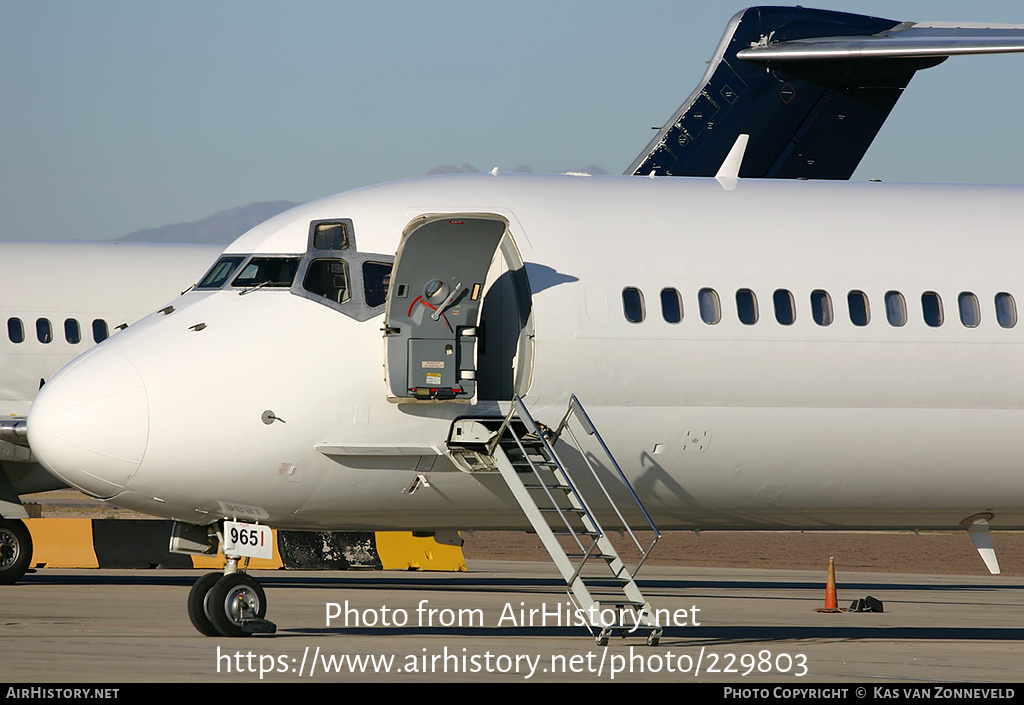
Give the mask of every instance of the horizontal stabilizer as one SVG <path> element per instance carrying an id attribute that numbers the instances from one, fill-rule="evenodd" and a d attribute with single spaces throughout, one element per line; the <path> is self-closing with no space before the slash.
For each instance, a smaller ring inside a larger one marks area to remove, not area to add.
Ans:
<path id="1" fill-rule="evenodd" d="M 699 86 L 625 172 L 625 174 L 714 177 L 740 133 L 751 136 L 739 176 L 751 178 L 849 179 L 914 73 L 942 62 L 949 55 L 1024 51 L 1024 26 L 927 23 L 918 24 L 838 12 L 795 7 L 753 7 L 732 17 Z"/>
<path id="2" fill-rule="evenodd" d="M 737 52 L 738 58 L 755 61 L 795 61 L 892 58 L 933 58 L 957 55 L 1020 52 L 1024 51 L 1024 25 L 958 25 L 950 23 L 906 23 L 891 30 L 867 37 L 824 37 L 772 43 L 770 39 L 764 43 Z"/>

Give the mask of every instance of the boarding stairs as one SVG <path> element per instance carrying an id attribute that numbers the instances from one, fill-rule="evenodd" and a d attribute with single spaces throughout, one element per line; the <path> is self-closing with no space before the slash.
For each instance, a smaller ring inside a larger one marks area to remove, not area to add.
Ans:
<path id="1" fill-rule="evenodd" d="M 571 601 L 586 621 L 598 644 L 604 646 L 612 635 L 647 635 L 647 643 L 656 646 L 662 634 L 650 605 L 635 582 L 636 575 L 661 535 L 578 399 L 573 395 L 559 425 L 553 430 L 534 420 L 520 397 L 514 397 L 509 413 L 501 423 L 474 421 L 487 427 L 486 442 L 461 446 L 475 458 L 461 457 L 463 469 L 475 472 L 499 471 L 565 580 Z M 635 506 L 632 516 L 641 515 L 644 526 L 631 527 L 612 495 L 622 496 L 621 490 L 613 493 L 599 471 L 597 456 L 582 447 L 573 426 L 590 436 L 587 447 L 596 447 L 604 459 L 605 476 L 611 470 L 614 482 L 621 482 Z M 625 565 L 598 519 L 594 507 L 600 507 L 604 516 L 635 544 L 639 557 L 632 570 Z M 554 448 L 560 438 L 572 444 L 585 467 L 570 468 L 562 462 Z M 477 433 L 460 434 L 467 440 L 484 441 L 478 427 Z M 458 447 L 457 430 L 456 426 L 448 446 Z M 653 538 L 646 542 L 647 531 Z"/>

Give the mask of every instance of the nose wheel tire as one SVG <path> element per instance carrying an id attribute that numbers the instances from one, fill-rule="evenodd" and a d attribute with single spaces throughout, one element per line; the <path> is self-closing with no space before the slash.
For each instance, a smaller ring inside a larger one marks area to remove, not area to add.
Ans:
<path id="1" fill-rule="evenodd" d="M 206 600 L 212 588 L 224 575 L 219 572 L 212 572 L 204 575 L 195 582 L 191 589 L 188 597 L 187 608 L 188 615 L 194 627 L 205 636 L 217 636 L 221 635 L 207 615 L 205 608 Z"/>
<path id="2" fill-rule="evenodd" d="M 31 535 L 23 522 L 19 520 L 8 520 L 0 519 L 0 585 L 6 585 L 15 583 L 23 577 L 29 568 L 33 550 Z"/>
<path id="3" fill-rule="evenodd" d="M 236 572 L 224 576 L 216 581 L 206 594 L 204 602 L 204 613 L 219 635 L 230 637 L 239 637 L 250 636 L 252 632 L 244 628 L 245 621 L 263 620 L 266 614 L 267 604 L 265 592 L 258 582 L 245 573 Z"/>

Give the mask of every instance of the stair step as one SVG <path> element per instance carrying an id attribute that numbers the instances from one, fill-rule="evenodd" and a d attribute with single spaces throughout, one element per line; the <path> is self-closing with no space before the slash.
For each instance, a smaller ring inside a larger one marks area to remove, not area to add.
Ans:
<path id="1" fill-rule="evenodd" d="M 562 466 L 548 445 L 557 439 L 540 423 L 541 436 L 530 430 L 534 423 L 521 399 L 515 397 L 502 434 L 490 448 L 507 483 L 533 523 L 533 528 L 544 540 L 557 564 L 561 567 L 572 600 L 578 605 L 585 606 L 596 602 L 605 607 L 640 612 L 646 604 L 634 580 L 624 569 L 621 559 L 586 504 L 570 477 L 569 469 Z M 563 424 L 574 413 L 590 434 L 597 434 L 578 401 L 574 396 Z M 624 614 L 621 623 L 601 632 L 634 632 L 637 624 Z M 561 540 L 555 541 L 553 537 L 572 537 L 576 543 Z M 612 466 L 618 469 L 614 459 L 609 456 Z M 619 476 L 628 484 L 620 469 Z"/>
<path id="2" fill-rule="evenodd" d="M 647 603 L 627 600 L 598 600 L 602 606 L 622 607 L 623 608 L 627 607 L 637 609 L 642 609 Z"/>
<path id="3" fill-rule="evenodd" d="M 618 578 L 613 576 L 586 576 L 584 579 L 588 584 L 592 584 L 596 587 L 612 587 L 625 585 L 634 581 L 629 577 Z"/>

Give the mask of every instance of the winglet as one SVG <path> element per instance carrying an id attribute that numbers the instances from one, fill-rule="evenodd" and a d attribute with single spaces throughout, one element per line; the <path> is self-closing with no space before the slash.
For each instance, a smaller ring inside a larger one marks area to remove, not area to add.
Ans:
<path id="1" fill-rule="evenodd" d="M 733 145 L 715 176 L 725 190 L 734 190 L 737 184 L 740 168 L 749 138 L 749 134 L 740 134 Z"/>

